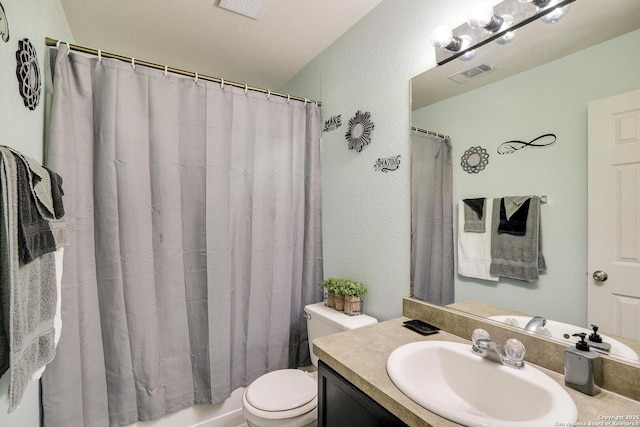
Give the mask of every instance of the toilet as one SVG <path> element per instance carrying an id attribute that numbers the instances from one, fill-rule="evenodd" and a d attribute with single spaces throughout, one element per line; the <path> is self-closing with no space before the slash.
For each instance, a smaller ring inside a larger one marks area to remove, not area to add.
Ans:
<path id="1" fill-rule="evenodd" d="M 298 369 L 283 369 L 264 374 L 249 385 L 245 390 L 243 396 L 243 411 L 247 424 L 251 427 L 295 427 L 316 426 L 317 416 L 317 372 L 308 372 Z M 307 328 L 312 364 L 318 367 L 318 357 L 313 354 L 312 344 L 314 339 L 322 336 L 375 324 L 378 320 L 366 315 L 350 316 L 325 306 L 323 301 L 315 304 L 307 305 L 304 309 L 307 320 Z"/>

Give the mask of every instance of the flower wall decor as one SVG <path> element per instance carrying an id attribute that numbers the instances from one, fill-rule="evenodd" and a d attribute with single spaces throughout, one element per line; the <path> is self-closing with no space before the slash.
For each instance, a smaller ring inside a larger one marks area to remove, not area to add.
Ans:
<path id="1" fill-rule="evenodd" d="M 23 98 L 25 106 L 32 110 L 36 108 L 39 102 L 41 90 L 41 81 L 40 72 L 36 50 L 29 40 L 25 38 L 19 41 L 19 50 L 16 52 L 17 66 L 16 72 L 19 84 L 19 89 L 20 93 Z"/>
<path id="2" fill-rule="evenodd" d="M 469 173 L 477 173 L 481 171 L 485 168 L 488 163 L 489 155 L 485 149 L 479 146 L 475 147 L 472 147 L 465 151 L 461 159 L 461 165 L 464 170 Z"/>
<path id="3" fill-rule="evenodd" d="M 9 40 L 9 28 L 7 19 L 2 3 L 0 3 L 0 37 L 4 42 L 8 42 Z"/>
<path id="4" fill-rule="evenodd" d="M 371 140 L 370 138 L 371 132 L 375 126 L 370 120 L 370 112 L 365 112 L 357 111 L 356 115 L 349 120 L 349 129 L 345 135 L 346 138 L 349 143 L 348 148 L 353 150 L 354 149 L 359 152 L 364 148 L 364 146 L 369 144 Z"/>

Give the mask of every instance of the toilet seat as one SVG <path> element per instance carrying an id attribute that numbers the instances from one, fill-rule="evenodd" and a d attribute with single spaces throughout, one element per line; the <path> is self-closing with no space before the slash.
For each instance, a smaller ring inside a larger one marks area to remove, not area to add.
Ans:
<path id="1" fill-rule="evenodd" d="M 283 419 L 296 417 L 312 411 L 317 407 L 317 382 L 313 375 L 297 369 L 284 369 L 265 374 L 253 382 L 245 391 L 243 398 L 246 410 L 261 418 L 270 419 Z"/>

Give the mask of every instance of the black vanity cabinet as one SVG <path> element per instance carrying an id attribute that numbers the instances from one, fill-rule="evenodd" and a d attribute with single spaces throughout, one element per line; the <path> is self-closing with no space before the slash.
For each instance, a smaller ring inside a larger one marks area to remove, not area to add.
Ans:
<path id="1" fill-rule="evenodd" d="M 375 427 L 392 426 L 407 427 L 407 425 L 333 370 L 320 359 L 318 369 L 318 427 Z"/>

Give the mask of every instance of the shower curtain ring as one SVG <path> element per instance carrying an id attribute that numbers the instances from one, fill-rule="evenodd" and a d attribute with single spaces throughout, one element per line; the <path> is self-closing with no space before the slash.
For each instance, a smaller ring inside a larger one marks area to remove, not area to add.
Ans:
<path id="1" fill-rule="evenodd" d="M 101 51 L 102 50 L 98 49 L 98 58 L 99 62 L 102 62 L 102 56 Z"/>
<path id="2" fill-rule="evenodd" d="M 58 40 L 56 43 L 56 49 L 59 49 L 60 43 L 61 45 L 61 40 Z"/>
<path id="3" fill-rule="evenodd" d="M 248 90 L 248 86 L 249 85 L 245 84 L 244 91 L 245 95 L 247 95 Z"/>
<path id="4" fill-rule="evenodd" d="M 197 72 L 195 72 L 194 84 L 197 83 L 199 77 Z"/>
<path id="5" fill-rule="evenodd" d="M 288 93 L 287 96 L 287 101 L 285 102 L 289 103 L 290 99 L 290 95 Z"/>
<path id="6" fill-rule="evenodd" d="M 225 84 L 224 80 L 225 79 L 221 78 L 220 88 L 223 89 Z"/>
<path id="7" fill-rule="evenodd" d="M 67 50 L 67 57 L 70 53 L 70 46 L 69 42 L 66 42 Z"/>
<path id="8" fill-rule="evenodd" d="M 318 107 L 318 101 L 317 100 L 313 101 L 315 102 L 315 106 Z"/>
<path id="9" fill-rule="evenodd" d="M 304 106 L 306 107 L 307 104 L 309 100 L 306 98 L 304 98 Z"/>
<path id="10" fill-rule="evenodd" d="M 164 70 L 164 76 L 167 77 L 168 77 L 168 67 L 169 66 L 165 65 Z"/>
<path id="11" fill-rule="evenodd" d="M 267 99 L 269 99 L 271 95 L 270 89 L 269 91 L 268 89 L 267 95 Z"/>
<path id="12" fill-rule="evenodd" d="M 135 60 L 132 56 L 131 61 L 131 65 L 133 69 L 134 71 L 136 67 L 135 63 Z"/>

